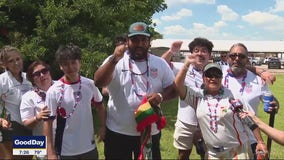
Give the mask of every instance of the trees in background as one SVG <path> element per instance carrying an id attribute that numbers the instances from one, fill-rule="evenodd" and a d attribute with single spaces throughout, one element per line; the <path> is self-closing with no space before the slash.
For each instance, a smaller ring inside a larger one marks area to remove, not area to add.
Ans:
<path id="1" fill-rule="evenodd" d="M 120 34 L 124 34 L 127 30 L 130 24 L 137 21 L 143 21 L 149 24 L 152 24 L 152 15 L 156 12 L 160 12 L 166 9 L 166 5 L 163 0 L 35 0 L 0 0 L 0 47 L 7 44 L 12 45 L 20 49 L 24 56 L 26 67 L 32 60 L 40 59 L 49 63 L 54 70 L 52 72 L 55 79 L 61 76 L 60 72 L 54 61 L 54 54 L 59 46 L 69 43 L 73 43 L 80 46 L 83 52 L 82 67 L 82 74 L 88 77 L 92 78 L 94 72 L 101 63 L 104 58 L 113 51 L 113 43 L 114 37 Z M 161 37 L 161 34 L 155 32 L 154 36 Z"/>

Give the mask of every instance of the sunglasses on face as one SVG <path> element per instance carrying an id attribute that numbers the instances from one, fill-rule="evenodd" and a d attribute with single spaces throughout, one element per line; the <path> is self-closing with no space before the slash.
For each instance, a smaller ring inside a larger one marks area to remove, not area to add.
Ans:
<path id="1" fill-rule="evenodd" d="M 32 74 L 33 77 L 37 77 L 41 76 L 41 74 L 45 75 L 46 74 L 49 72 L 49 69 L 45 68 L 42 69 L 33 73 Z"/>
<path id="2" fill-rule="evenodd" d="M 237 56 L 239 59 L 245 59 L 246 57 L 246 55 L 242 53 L 236 54 L 238 53 L 231 53 L 233 54 L 229 54 L 229 57 L 232 59 L 236 59 Z"/>
<path id="3" fill-rule="evenodd" d="M 205 77 L 210 78 L 222 78 L 222 74 L 218 72 L 205 72 L 204 75 Z"/>

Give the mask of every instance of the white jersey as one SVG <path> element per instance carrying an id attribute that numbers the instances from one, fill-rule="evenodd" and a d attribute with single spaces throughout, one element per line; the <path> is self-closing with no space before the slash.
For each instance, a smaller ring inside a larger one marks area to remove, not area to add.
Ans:
<path id="1" fill-rule="evenodd" d="M 21 118 L 23 122 L 26 120 L 33 118 L 38 114 L 45 105 L 45 101 L 38 95 L 38 93 L 33 90 L 26 92 L 22 97 L 21 105 L 20 106 L 20 110 Z M 33 135 L 43 135 L 43 121 L 39 121 L 36 125 L 32 130 L 33 131 Z M 45 91 L 41 90 L 39 91 L 45 93 Z"/>
<path id="2" fill-rule="evenodd" d="M 2 105 L 5 104 L 5 107 L 8 113 L 11 114 L 11 121 L 15 121 L 19 123 L 19 124 L 23 124 L 22 123 L 20 112 L 20 104 L 22 96 L 25 93 L 33 88 L 31 83 L 26 79 L 26 74 L 22 72 L 22 74 L 23 82 L 21 83 L 14 78 L 10 71 L 6 71 L 0 75 L 0 86 L 1 104 L 1 111 L 0 111 L 2 114 L 3 107 Z"/>
<path id="3" fill-rule="evenodd" d="M 178 111 L 177 115 L 177 119 L 183 122 L 184 123 L 197 126 L 198 124 L 194 108 L 196 108 L 196 101 L 193 105 L 195 106 L 191 106 L 179 98 Z M 187 86 L 200 88 L 203 83 L 202 75 L 202 71 L 199 71 L 195 69 L 194 68 L 191 64 L 186 74 L 185 81 L 185 85 Z M 174 68 L 173 69 L 174 72 L 178 72 L 174 70 L 181 70 L 183 66 L 180 63 L 173 63 Z"/>
<path id="4" fill-rule="evenodd" d="M 224 87 L 223 93 L 213 97 L 213 96 L 206 94 L 203 89 L 187 87 L 187 93 L 185 99 L 186 102 L 190 104 L 194 104 L 197 98 L 197 105 L 196 112 L 200 128 L 204 139 L 208 148 L 209 153 L 214 153 L 214 147 L 217 148 L 223 147 L 226 150 L 236 147 L 248 142 L 248 137 L 247 135 L 248 127 L 245 126 L 238 117 L 237 114 L 232 111 L 229 101 L 230 98 L 233 98 L 231 91 Z"/>
<path id="5" fill-rule="evenodd" d="M 229 68 L 229 64 L 228 63 L 221 60 L 222 61 L 215 62 L 221 66 L 222 70 L 227 70 Z"/>
<path id="6" fill-rule="evenodd" d="M 257 114 L 258 112 L 258 107 L 264 93 L 270 89 L 268 87 L 260 77 L 251 72 L 251 71 L 247 70 L 247 74 L 241 77 L 235 77 L 230 73 L 226 70 L 222 72 L 224 73 L 224 74 L 222 82 L 224 87 L 230 89 L 233 94 L 235 98 L 240 99 L 244 106 L 244 110 L 248 110 L 253 112 Z M 256 142 L 255 138 L 252 133 L 250 133 L 251 143 L 252 143 Z"/>
<path id="7" fill-rule="evenodd" d="M 52 85 L 48 90 L 46 96 L 46 104 L 51 111 L 51 116 L 61 116 L 57 114 L 57 108 L 60 107 L 65 109 L 67 116 L 72 115 L 66 119 L 66 123 L 63 135 L 61 155 L 65 156 L 69 156 L 81 154 L 85 153 L 94 149 L 96 145 L 95 144 L 94 135 L 93 120 L 91 104 L 94 103 L 102 103 L 102 96 L 99 90 L 94 84 L 93 80 L 86 78 L 81 76 L 79 82 L 71 84 L 59 80 Z M 56 117 L 53 123 L 53 136 L 55 140 L 56 119 Z M 64 93 L 61 104 L 59 103 L 63 91 Z M 79 100 L 76 99 L 77 95 L 79 95 Z M 78 102 L 76 107 L 76 102 Z"/>
<path id="8" fill-rule="evenodd" d="M 113 131 L 118 133 L 127 135 L 136 136 L 141 135 L 136 129 L 137 124 L 136 123 L 134 115 L 135 110 L 137 109 L 143 98 L 147 94 L 155 92 L 161 92 L 165 88 L 173 84 L 174 78 L 174 74 L 165 60 L 152 54 L 148 54 L 148 61 L 137 61 L 131 60 L 127 52 L 126 51 L 123 58 L 116 64 L 115 69 L 113 73 L 113 78 L 110 84 L 108 85 L 109 97 L 107 109 L 107 117 L 106 124 L 109 129 Z M 156 124 L 152 124 L 152 135 L 159 133 Z M 105 64 L 108 60 L 108 57 L 104 62 Z"/>

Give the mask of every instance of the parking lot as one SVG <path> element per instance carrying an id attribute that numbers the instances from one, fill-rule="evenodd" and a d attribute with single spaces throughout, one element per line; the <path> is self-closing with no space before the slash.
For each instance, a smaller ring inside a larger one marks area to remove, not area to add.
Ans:
<path id="1" fill-rule="evenodd" d="M 279 73 L 284 74 L 284 66 L 281 66 L 281 69 L 268 69 L 268 66 L 264 64 L 260 65 L 262 66 L 257 66 L 255 67 L 259 67 L 267 70 L 273 73 Z"/>

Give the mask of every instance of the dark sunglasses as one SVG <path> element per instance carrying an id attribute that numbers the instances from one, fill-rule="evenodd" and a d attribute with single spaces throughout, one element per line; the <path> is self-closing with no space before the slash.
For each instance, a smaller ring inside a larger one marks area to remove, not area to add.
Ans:
<path id="1" fill-rule="evenodd" d="M 241 54 L 233 53 L 228 55 L 230 56 L 229 57 L 232 59 L 236 59 L 237 56 L 239 59 L 245 59 L 247 56 L 245 54 Z"/>
<path id="2" fill-rule="evenodd" d="M 222 74 L 218 72 L 205 72 L 204 75 L 205 77 L 210 78 L 222 78 Z"/>
<path id="3" fill-rule="evenodd" d="M 42 69 L 33 73 L 32 74 L 33 77 L 38 77 L 42 74 L 44 74 L 44 75 L 48 73 L 49 71 L 49 69 L 45 68 Z"/>

